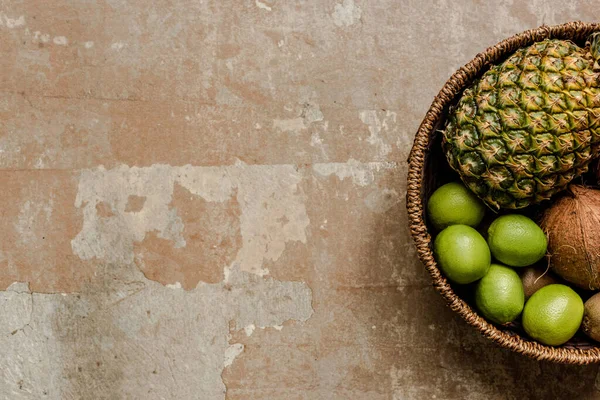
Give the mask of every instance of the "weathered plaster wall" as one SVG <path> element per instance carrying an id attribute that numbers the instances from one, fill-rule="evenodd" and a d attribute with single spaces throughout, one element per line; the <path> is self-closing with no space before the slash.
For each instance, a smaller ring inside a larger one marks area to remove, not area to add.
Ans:
<path id="1" fill-rule="evenodd" d="M 507 36 L 539 24 L 599 18 L 600 6 L 593 2 L 536 1 L 256 0 L 78 0 L 0 0 L 0 338 L 0 399 L 443 399 L 600 398 L 597 367 L 564 367 L 528 360 L 493 346 L 450 312 L 433 290 L 409 240 L 405 210 L 406 161 L 415 130 L 436 93 L 451 73 L 481 50 Z"/>

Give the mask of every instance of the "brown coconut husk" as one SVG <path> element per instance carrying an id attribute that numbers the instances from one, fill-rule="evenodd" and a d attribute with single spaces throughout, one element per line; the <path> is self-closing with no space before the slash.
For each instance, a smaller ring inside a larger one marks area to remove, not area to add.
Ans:
<path id="1" fill-rule="evenodd" d="M 543 213 L 540 225 L 548 237 L 548 251 L 550 255 L 550 262 L 552 270 L 564 279 L 581 288 L 591 290 L 600 289 L 600 190 L 593 189 L 578 185 L 571 185 L 568 191 Z"/>

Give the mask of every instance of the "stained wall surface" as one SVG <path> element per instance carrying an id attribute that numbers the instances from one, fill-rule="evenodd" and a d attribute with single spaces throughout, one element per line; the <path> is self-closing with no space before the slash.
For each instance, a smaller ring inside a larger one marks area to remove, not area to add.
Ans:
<path id="1" fill-rule="evenodd" d="M 532 361 L 500 349 L 482 338 L 447 308 L 416 257 L 408 232 L 405 206 L 407 158 L 417 127 L 433 98 L 450 74 L 484 48 L 525 29 L 577 19 L 592 21 L 600 15 L 597 2 L 537 1 L 283 0 L 2 0 L 0 6 L 0 399 L 455 399 L 600 398 L 597 367 L 567 367 Z"/>

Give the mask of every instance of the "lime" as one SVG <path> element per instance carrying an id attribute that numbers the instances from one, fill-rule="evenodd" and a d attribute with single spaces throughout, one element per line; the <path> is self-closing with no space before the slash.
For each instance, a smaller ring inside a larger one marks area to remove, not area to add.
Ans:
<path id="1" fill-rule="evenodd" d="M 488 242 L 492 255 L 499 261 L 509 266 L 518 267 L 528 266 L 533 264 L 541 259 L 545 255 L 547 246 L 547 240 L 546 236 L 540 227 L 532 220 L 525 216 L 516 214 L 501 216 L 494 220 L 488 229 Z"/>
<path id="2" fill-rule="evenodd" d="M 514 321 L 521 313 L 525 304 L 523 286 L 519 275 L 511 268 L 498 264 L 491 264 L 489 271 L 477 284 L 475 294 L 475 299 L 477 307 L 486 318 L 499 324 L 504 324 Z"/>
<path id="3" fill-rule="evenodd" d="M 535 292 L 527 302 L 524 308 L 522 320 L 524 329 L 530 337 L 546 345 L 558 346 L 568 341 L 578 330 L 582 321 L 584 310 L 584 305 L 582 300 L 579 295 L 568 286 L 560 284 L 553 284 L 544 287 Z"/>
<path id="4" fill-rule="evenodd" d="M 457 182 L 452 182 L 439 187 L 431 196 L 428 201 L 427 210 L 429 219 L 433 225 L 437 230 L 441 230 L 451 225 L 460 224 L 476 227 L 484 217 L 485 207 L 478 197 L 461 183 Z"/>
<path id="5" fill-rule="evenodd" d="M 436 259 L 442 270 L 449 279 L 460 284 L 465 284 L 473 282 L 483 277 L 487 272 L 490 266 L 491 261 L 491 257 L 489 249 L 485 240 L 474 228 L 464 225 L 452 225 L 440 232 L 436 238 L 434 244 L 434 251 Z"/>

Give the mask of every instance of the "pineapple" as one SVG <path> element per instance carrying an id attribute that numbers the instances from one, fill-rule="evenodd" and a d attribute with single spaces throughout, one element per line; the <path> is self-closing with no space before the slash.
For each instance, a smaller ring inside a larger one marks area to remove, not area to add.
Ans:
<path id="1" fill-rule="evenodd" d="M 516 209 L 541 202 L 567 187 L 569 182 L 586 171 L 589 163 L 600 152 L 600 67 L 596 61 L 600 56 L 600 33 L 594 33 L 589 39 L 584 50 L 568 40 L 545 40 L 519 50 L 498 66 L 494 66 L 463 93 L 455 108 L 451 111 L 443 137 L 443 145 L 449 163 L 460 175 L 465 184 L 489 206 L 497 210 L 501 208 Z"/>

